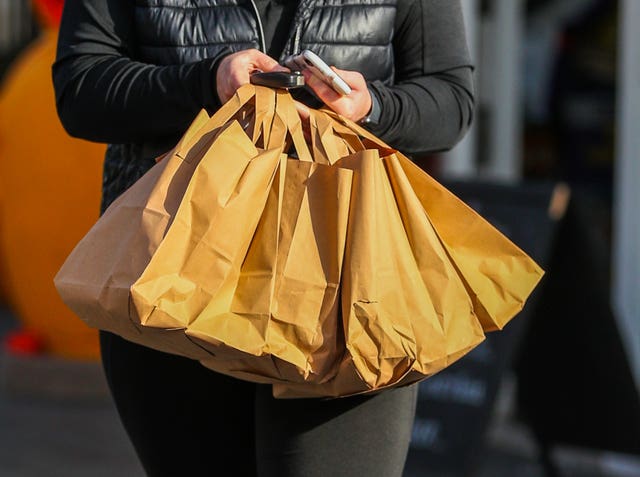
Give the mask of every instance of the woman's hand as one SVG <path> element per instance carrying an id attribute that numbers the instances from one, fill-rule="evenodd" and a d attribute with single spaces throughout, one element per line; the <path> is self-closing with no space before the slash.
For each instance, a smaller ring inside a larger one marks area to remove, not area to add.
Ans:
<path id="1" fill-rule="evenodd" d="M 352 90 L 349 95 L 343 96 L 338 93 L 330 86 L 315 76 L 308 70 L 303 70 L 303 74 L 305 78 L 305 84 L 312 89 L 316 96 L 334 111 L 343 116 L 355 122 L 360 120 L 369 114 L 372 104 L 371 96 L 364 78 L 362 74 L 356 71 L 342 70 L 332 67 L 335 72 L 339 74 Z M 304 113 L 299 109 L 299 113 L 303 116 Z"/>
<path id="2" fill-rule="evenodd" d="M 273 71 L 289 71 L 288 69 L 278 64 L 276 60 L 255 49 L 251 49 L 234 53 L 225 57 L 221 60 L 216 73 L 216 87 L 218 96 L 223 104 L 230 99 L 239 87 L 250 82 L 250 74 L 258 70 L 266 72 Z"/>

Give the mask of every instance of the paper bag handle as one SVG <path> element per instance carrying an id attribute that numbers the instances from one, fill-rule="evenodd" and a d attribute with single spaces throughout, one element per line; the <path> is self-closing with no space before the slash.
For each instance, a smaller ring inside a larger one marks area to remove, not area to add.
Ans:
<path id="1" fill-rule="evenodd" d="M 244 107 L 246 103 L 256 95 L 252 85 L 244 85 L 236 91 L 233 97 L 218 110 L 189 140 L 179 144 L 176 149 L 175 154 L 183 159 L 188 161 L 188 157 L 192 154 L 199 154 L 203 148 L 208 146 L 205 141 L 201 141 L 204 136 L 212 133 L 226 123 Z"/>
<path id="2" fill-rule="evenodd" d="M 185 160 L 193 154 L 198 154 L 202 148 L 208 147 L 207 141 L 202 140 L 207 134 L 211 134 L 230 120 L 242 110 L 250 100 L 254 99 L 254 110 L 252 120 L 253 129 L 247 131 L 254 144 L 258 142 L 261 136 L 265 148 L 283 147 L 288 133 L 293 141 L 299 160 L 333 164 L 343 156 L 366 148 L 358 136 L 359 131 L 353 132 L 352 124 L 343 125 L 344 118 L 330 111 L 310 110 L 311 120 L 313 156 L 302 132 L 302 123 L 291 95 L 285 90 L 275 89 L 247 84 L 239 88 L 231 99 L 224 104 L 215 114 L 204 123 L 192 137 L 178 144 L 174 153 Z M 372 140 L 376 140 L 375 136 L 371 136 Z"/>
<path id="3" fill-rule="evenodd" d="M 301 120 L 292 97 L 286 90 L 275 90 L 276 96 L 276 117 L 280 118 L 284 123 L 287 131 L 292 140 L 296 150 L 299 160 L 307 162 L 314 162 L 314 158 L 311 154 L 303 133 Z"/>

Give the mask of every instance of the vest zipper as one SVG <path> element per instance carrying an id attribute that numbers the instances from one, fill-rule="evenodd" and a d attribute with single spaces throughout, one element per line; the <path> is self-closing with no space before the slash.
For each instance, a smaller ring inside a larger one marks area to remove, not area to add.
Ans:
<path id="1" fill-rule="evenodd" d="M 256 18 L 259 32 L 260 40 L 260 50 L 266 54 L 266 44 L 263 27 L 259 12 L 257 6 L 254 1 L 255 0 L 250 0 L 251 5 Z"/>
<path id="2" fill-rule="evenodd" d="M 302 28 L 299 24 L 296 28 L 294 36 L 293 46 L 293 50 L 290 54 L 298 54 L 300 51 L 300 46 L 301 32 Z"/>

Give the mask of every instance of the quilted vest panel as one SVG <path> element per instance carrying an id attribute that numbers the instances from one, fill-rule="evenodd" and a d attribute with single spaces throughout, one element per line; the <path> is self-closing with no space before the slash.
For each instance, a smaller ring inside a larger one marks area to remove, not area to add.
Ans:
<path id="1" fill-rule="evenodd" d="M 251 0 L 136 0 L 135 19 L 139 60 L 154 64 L 172 64 L 198 61 L 215 55 L 225 48 L 235 51 L 251 48 L 260 48 L 259 26 Z M 302 0 L 295 18 L 290 41 L 282 56 L 307 48 L 316 52 L 329 63 L 341 68 L 359 71 L 370 81 L 379 80 L 389 84 L 393 79 L 393 57 L 392 40 L 397 0 Z"/>
<path id="2" fill-rule="evenodd" d="M 137 38 L 139 59 L 145 62 L 162 65 L 194 62 L 217 55 L 224 49 L 240 50 L 260 47 L 258 22 L 251 5 L 245 0 L 136 0 L 135 17 L 135 26 Z"/>
<path id="3" fill-rule="evenodd" d="M 387 84 L 392 83 L 394 77 L 393 34 L 397 0 L 314 0 L 308 19 L 302 23 L 298 50 L 309 49 L 315 52 L 328 63 L 343 69 L 359 71 L 369 81 L 379 80 Z"/>

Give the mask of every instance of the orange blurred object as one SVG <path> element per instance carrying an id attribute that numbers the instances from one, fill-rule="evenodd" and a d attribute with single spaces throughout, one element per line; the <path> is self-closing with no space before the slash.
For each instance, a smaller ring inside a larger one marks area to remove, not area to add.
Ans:
<path id="1" fill-rule="evenodd" d="M 101 182 L 101 167 L 105 146 L 71 138 L 64 131 L 57 116 L 51 76 L 51 65 L 55 57 L 57 31 L 50 29 L 43 32 L 40 38 L 27 48 L 11 69 L 0 91 L 0 185 L 2 189 L 2 210 L 0 216 L 0 260 L 5 268 L 4 276 L 10 305 L 26 329 L 31 330 L 40 337 L 47 352 L 64 357 L 80 359 L 97 359 L 99 355 L 97 332 L 88 328 L 63 304 L 53 285 L 53 278 L 69 253 L 98 217 Z"/>

